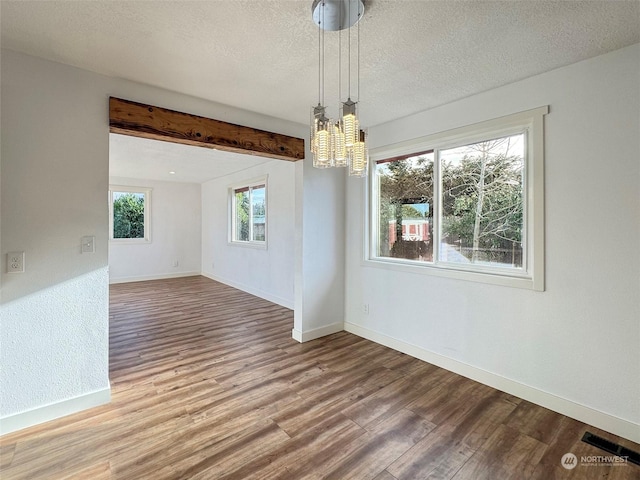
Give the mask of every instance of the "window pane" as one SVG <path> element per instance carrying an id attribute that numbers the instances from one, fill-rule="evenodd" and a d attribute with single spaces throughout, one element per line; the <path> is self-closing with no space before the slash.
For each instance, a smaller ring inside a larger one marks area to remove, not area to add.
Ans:
<path id="1" fill-rule="evenodd" d="M 433 172 L 434 158 L 433 151 L 392 161 L 381 161 L 376 164 L 376 173 L 379 191 L 378 216 L 378 229 L 377 256 L 382 257 L 390 257 L 429 262 L 433 261 L 432 229 L 433 223 Z"/>
<path id="2" fill-rule="evenodd" d="M 236 229 L 235 236 L 235 240 L 242 241 L 249 241 L 249 191 L 247 190 L 235 192 L 235 200 L 236 204 L 235 213 L 235 225 Z"/>
<path id="3" fill-rule="evenodd" d="M 523 212 L 523 181 L 525 141 L 524 133 L 440 151 L 440 160 L 442 180 L 442 215 L 441 224 L 442 240 L 440 246 L 439 260 L 453 263 L 522 268 L 523 264 L 522 241 L 524 235 Z"/>
<path id="4" fill-rule="evenodd" d="M 265 223 L 266 219 L 265 192 L 266 191 L 265 186 L 259 186 L 251 188 L 252 219 L 253 227 L 253 241 L 265 241 L 266 235 Z"/>
<path id="5" fill-rule="evenodd" d="M 145 238 L 144 224 L 145 198 L 145 193 L 119 192 L 113 192 L 113 239 L 121 238 Z"/>

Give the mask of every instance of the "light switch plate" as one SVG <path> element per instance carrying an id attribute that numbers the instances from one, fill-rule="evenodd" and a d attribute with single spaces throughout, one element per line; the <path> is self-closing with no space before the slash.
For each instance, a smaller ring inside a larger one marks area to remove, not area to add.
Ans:
<path id="1" fill-rule="evenodd" d="M 25 252 L 8 252 L 7 255 L 7 273 L 24 273 L 25 269 Z"/>
<path id="2" fill-rule="evenodd" d="M 82 250 L 81 248 L 82 253 L 95 253 L 95 236 L 85 236 L 83 237 L 82 238 Z"/>

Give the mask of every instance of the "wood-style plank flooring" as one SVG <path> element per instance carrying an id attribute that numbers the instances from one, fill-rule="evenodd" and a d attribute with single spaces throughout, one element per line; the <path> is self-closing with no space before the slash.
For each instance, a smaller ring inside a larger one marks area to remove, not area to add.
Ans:
<path id="1" fill-rule="evenodd" d="M 607 454 L 580 441 L 586 429 L 638 451 L 638 445 L 343 331 L 302 345 L 291 339 L 293 316 L 289 310 L 202 277 L 111 285 L 110 320 L 110 357 L 112 403 L 1 437 L 0 479 L 125 479 L 358 479 L 391 480 L 420 479 L 489 480 L 512 479 L 639 479 L 640 469 L 637 465 L 561 467 L 560 458 L 569 451 L 578 456 Z"/>

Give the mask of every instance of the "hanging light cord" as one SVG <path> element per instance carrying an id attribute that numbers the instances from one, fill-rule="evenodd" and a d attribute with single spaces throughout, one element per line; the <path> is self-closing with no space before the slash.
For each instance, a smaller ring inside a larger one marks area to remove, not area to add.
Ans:
<path id="1" fill-rule="evenodd" d="M 325 44 L 324 40 L 325 14 L 325 4 L 326 3 L 322 2 L 322 21 L 321 19 L 322 25 L 321 33 L 322 39 L 322 105 L 324 106 L 325 81 Z"/>
<path id="2" fill-rule="evenodd" d="M 357 24 L 357 91 L 356 96 L 357 94 L 357 100 L 359 103 L 360 87 L 360 30 L 360 21 L 359 23 L 360 18 L 359 18 Z M 358 10 L 358 16 L 360 17 L 360 13 Z M 359 5 L 358 8 L 359 10 Z"/>
<path id="3" fill-rule="evenodd" d="M 338 31 L 339 37 L 339 46 L 338 50 L 339 66 L 338 70 L 339 76 L 339 83 L 338 81 L 339 89 L 339 96 L 338 100 L 341 101 L 342 98 L 341 93 L 341 56 L 342 49 L 341 44 L 341 36 L 342 28 Z M 342 9 L 340 12 L 340 26 L 342 26 L 342 20 L 343 22 L 342 15 Z"/>
<path id="4" fill-rule="evenodd" d="M 323 106 L 325 103 L 325 97 L 324 99 L 326 81 L 325 72 L 325 58 L 326 60 L 325 51 L 325 28 L 323 28 L 322 33 L 322 38 L 323 60 Z M 323 9 L 323 27 L 326 26 L 325 16 L 326 6 Z"/>
<path id="5" fill-rule="evenodd" d="M 350 98 L 351 89 L 350 91 L 351 83 L 351 32 L 350 34 L 351 28 L 351 0 L 349 0 L 348 15 L 348 21 L 349 25 L 348 32 L 348 97 Z"/>
<path id="6" fill-rule="evenodd" d="M 318 75 L 318 103 L 320 106 L 321 102 L 321 35 L 320 20 L 318 20 Z"/>

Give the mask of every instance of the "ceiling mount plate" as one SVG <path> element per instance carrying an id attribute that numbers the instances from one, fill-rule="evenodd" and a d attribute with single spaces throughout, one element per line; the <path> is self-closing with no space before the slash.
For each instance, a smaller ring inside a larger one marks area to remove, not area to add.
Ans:
<path id="1" fill-rule="evenodd" d="M 363 0 L 314 0 L 312 6 L 312 16 L 314 23 L 324 30 L 331 31 L 335 31 L 347 29 L 356 24 L 362 17 L 364 13 L 364 4 Z"/>

